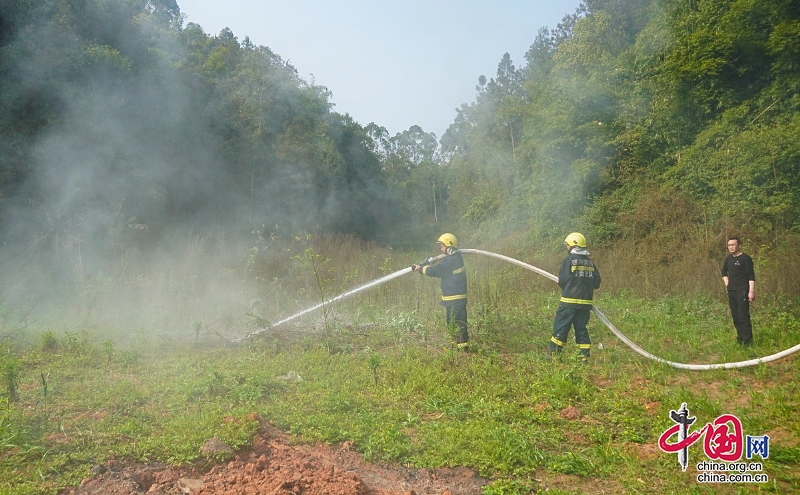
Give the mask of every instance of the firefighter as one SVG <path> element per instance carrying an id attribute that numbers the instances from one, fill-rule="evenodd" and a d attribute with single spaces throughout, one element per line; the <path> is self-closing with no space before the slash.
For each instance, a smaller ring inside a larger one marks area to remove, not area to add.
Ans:
<path id="1" fill-rule="evenodd" d="M 441 279 L 441 289 L 442 293 L 441 304 L 446 309 L 446 322 L 449 328 L 452 323 L 459 329 L 455 337 L 456 349 L 467 351 L 469 339 L 467 321 L 467 280 L 463 258 L 457 248 L 457 239 L 453 234 L 445 233 L 440 236 L 437 241 L 440 249 L 444 256 L 437 264 L 430 264 L 435 260 L 431 258 L 420 264 L 412 265 L 413 270 L 425 275 Z"/>
<path id="2" fill-rule="evenodd" d="M 584 361 L 588 360 L 590 353 L 590 339 L 586 326 L 589 320 L 593 301 L 593 291 L 599 287 L 601 282 L 600 273 L 593 261 L 589 258 L 590 254 L 586 247 L 586 238 L 581 234 L 576 232 L 568 235 L 564 242 L 568 253 L 561 265 L 558 276 L 558 284 L 562 291 L 553 326 L 553 333 L 549 346 L 551 357 L 560 353 L 566 342 L 571 326 L 574 326 L 576 343 L 578 347 L 580 359 Z"/>

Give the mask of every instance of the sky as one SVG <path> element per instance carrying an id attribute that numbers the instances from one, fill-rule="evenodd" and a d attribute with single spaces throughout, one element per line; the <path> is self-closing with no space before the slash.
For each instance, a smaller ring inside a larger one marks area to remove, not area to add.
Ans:
<path id="1" fill-rule="evenodd" d="M 440 138 L 456 116 L 456 107 L 474 101 L 478 76 L 494 77 L 500 58 L 508 51 L 517 69 L 524 65 L 524 56 L 541 27 L 554 28 L 566 14 L 574 13 L 580 0 L 556 2 L 541 0 L 407 0 L 403 1 L 359 0 L 318 1 L 308 0 L 228 0 L 224 2 L 209 0 L 177 0 L 187 22 L 198 23 L 208 34 L 217 34 L 226 26 L 242 41 L 247 35 L 254 44 L 267 46 L 294 66 L 305 80 L 327 87 L 331 92 L 335 111 L 349 114 L 363 126 L 372 122 L 385 127 L 392 136 L 416 124 Z"/>

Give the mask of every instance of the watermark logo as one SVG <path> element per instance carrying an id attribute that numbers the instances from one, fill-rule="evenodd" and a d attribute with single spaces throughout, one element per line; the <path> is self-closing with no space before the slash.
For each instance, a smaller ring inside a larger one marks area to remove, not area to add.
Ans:
<path id="1" fill-rule="evenodd" d="M 700 482 L 767 482 L 767 474 L 761 474 L 763 466 L 760 462 L 748 463 L 738 463 L 744 453 L 748 460 L 757 455 L 763 460 L 769 457 L 769 435 L 756 436 L 744 435 L 741 421 L 735 415 L 727 414 L 721 415 L 701 428 L 690 432 L 690 427 L 695 423 L 697 418 L 691 415 L 685 402 L 679 409 L 670 411 L 670 418 L 675 424 L 663 432 L 659 439 L 659 447 L 664 453 L 676 454 L 682 470 L 686 471 L 689 464 L 689 447 L 702 439 L 703 451 L 710 460 L 724 462 L 701 462 L 697 464 L 697 469 L 700 473 L 697 478 Z M 675 441 L 671 441 L 675 437 Z"/>
<path id="2" fill-rule="evenodd" d="M 763 459 L 767 459 L 769 456 L 769 435 L 757 436 L 751 436 L 747 435 L 746 458 L 751 459 L 753 455 L 758 455 Z"/>

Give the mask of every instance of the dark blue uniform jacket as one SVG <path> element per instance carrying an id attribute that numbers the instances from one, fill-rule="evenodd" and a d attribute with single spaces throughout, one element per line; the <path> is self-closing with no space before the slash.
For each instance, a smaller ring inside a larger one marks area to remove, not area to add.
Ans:
<path id="1" fill-rule="evenodd" d="M 590 258 L 587 250 L 578 248 L 571 251 L 561 264 L 558 277 L 558 284 L 562 291 L 560 304 L 572 305 L 591 306 L 593 298 L 593 291 L 600 286 L 601 280 L 599 271 Z"/>
<path id="2" fill-rule="evenodd" d="M 446 256 L 437 264 L 425 266 L 421 269 L 423 274 L 441 279 L 442 306 L 451 306 L 460 303 L 465 303 L 467 298 L 467 280 L 463 258 L 457 250 L 454 254 Z"/>

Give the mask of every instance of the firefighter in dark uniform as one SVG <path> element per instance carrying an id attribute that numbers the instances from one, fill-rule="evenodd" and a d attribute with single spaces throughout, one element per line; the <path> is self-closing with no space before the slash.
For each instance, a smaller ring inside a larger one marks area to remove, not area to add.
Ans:
<path id="1" fill-rule="evenodd" d="M 467 321 L 467 280 L 463 258 L 457 249 L 457 239 L 453 234 L 445 233 L 439 237 L 438 242 L 441 252 L 445 255 L 438 263 L 430 265 L 426 263 L 421 265 L 412 265 L 413 270 L 425 275 L 441 279 L 441 288 L 442 292 L 441 305 L 446 309 L 446 322 L 449 329 L 452 322 L 458 329 L 455 339 L 457 349 L 467 351 L 469 339 Z"/>
<path id="2" fill-rule="evenodd" d="M 593 301 L 593 291 L 599 287 L 601 282 L 600 274 L 593 261 L 589 258 L 590 254 L 586 247 L 586 239 L 581 233 L 571 233 L 564 240 L 568 253 L 561 265 L 558 276 L 558 284 L 562 291 L 553 326 L 553 334 L 549 345 L 551 356 L 560 353 L 566 342 L 571 325 L 575 327 L 575 338 L 582 360 L 587 360 L 590 354 L 590 339 L 586 326 L 589 320 Z"/>

